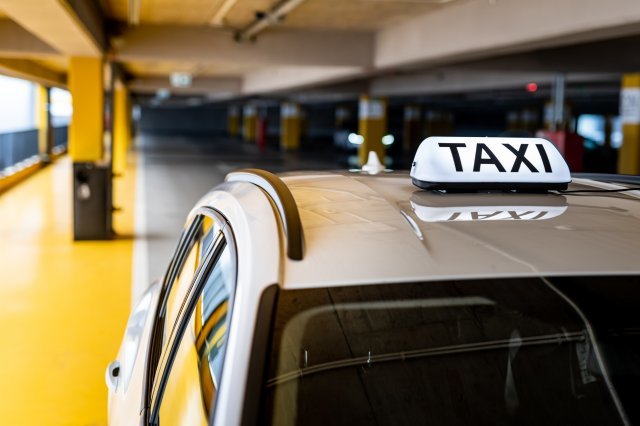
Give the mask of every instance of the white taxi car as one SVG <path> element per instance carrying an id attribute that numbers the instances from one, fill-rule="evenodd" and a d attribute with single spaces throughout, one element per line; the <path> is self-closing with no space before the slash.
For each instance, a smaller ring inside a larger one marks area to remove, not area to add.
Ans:
<path id="1" fill-rule="evenodd" d="M 132 314 L 117 358 L 107 369 L 110 425 L 228 425 L 581 424 L 640 424 L 640 190 L 640 178 L 610 175 L 572 178 L 562 157 L 548 141 L 538 139 L 430 138 L 421 144 L 410 173 L 385 171 L 372 163 L 364 171 L 299 173 L 276 176 L 261 170 L 243 170 L 229 174 L 225 182 L 208 193 L 192 210 L 174 256 L 163 279 L 150 288 Z"/>

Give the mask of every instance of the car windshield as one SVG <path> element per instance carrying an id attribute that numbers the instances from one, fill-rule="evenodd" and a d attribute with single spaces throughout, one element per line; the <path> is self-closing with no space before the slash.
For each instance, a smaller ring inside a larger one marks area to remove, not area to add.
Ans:
<path id="1" fill-rule="evenodd" d="M 638 313 L 640 277 L 607 277 L 495 279 L 338 287 L 280 291 L 274 316 L 266 377 L 263 384 L 260 414 L 261 423 L 281 425 L 427 424 L 626 424 L 640 422 L 637 385 L 640 374 L 640 317 Z"/>

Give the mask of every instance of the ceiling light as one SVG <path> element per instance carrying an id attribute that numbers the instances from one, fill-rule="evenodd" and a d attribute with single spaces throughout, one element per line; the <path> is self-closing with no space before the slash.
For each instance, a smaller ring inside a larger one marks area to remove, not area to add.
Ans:
<path id="1" fill-rule="evenodd" d="M 170 81 L 172 86 L 178 88 L 183 88 L 190 87 L 192 83 L 192 74 L 185 72 L 175 72 L 170 75 Z"/>

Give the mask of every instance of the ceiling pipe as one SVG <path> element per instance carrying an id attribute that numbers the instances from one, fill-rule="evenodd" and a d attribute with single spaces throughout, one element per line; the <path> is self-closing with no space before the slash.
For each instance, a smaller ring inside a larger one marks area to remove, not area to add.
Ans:
<path id="1" fill-rule="evenodd" d="M 143 0 L 129 0 L 128 21 L 129 26 L 135 26 L 139 25 L 140 21 L 140 17 L 141 1 Z"/>
<path id="2" fill-rule="evenodd" d="M 291 11 L 306 0 L 283 0 L 278 3 L 268 12 L 261 14 L 248 26 L 236 34 L 236 40 L 240 42 L 251 40 L 260 32 L 272 25 L 280 23 L 285 16 Z"/>
<path id="3" fill-rule="evenodd" d="M 237 2 L 239 0 L 225 0 L 213 17 L 210 21 L 209 24 L 213 26 L 221 26 L 224 24 L 224 20 L 226 16 L 231 9 Z"/>

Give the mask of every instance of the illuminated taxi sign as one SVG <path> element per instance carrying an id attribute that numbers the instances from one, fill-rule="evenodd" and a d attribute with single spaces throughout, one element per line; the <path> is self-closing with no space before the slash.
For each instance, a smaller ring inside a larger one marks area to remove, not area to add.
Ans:
<path id="1" fill-rule="evenodd" d="M 424 189 L 461 190 L 513 189 L 544 190 L 555 190 L 566 189 L 571 180 L 569 168 L 556 147 L 549 141 L 538 138 L 477 138 L 455 137 L 431 137 L 424 140 L 418 148 L 411 170 L 411 177 L 414 184 Z"/>

